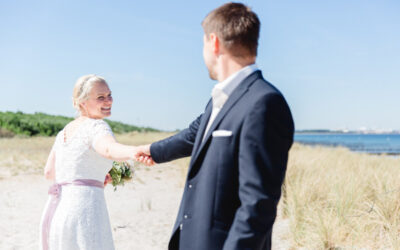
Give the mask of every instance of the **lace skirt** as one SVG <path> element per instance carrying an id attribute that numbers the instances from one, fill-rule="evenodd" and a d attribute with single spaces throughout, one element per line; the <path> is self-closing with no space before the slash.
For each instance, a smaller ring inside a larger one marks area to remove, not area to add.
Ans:
<path id="1" fill-rule="evenodd" d="M 110 222 L 104 195 L 104 190 L 100 188 L 87 186 L 77 186 L 72 185 L 68 186 L 63 186 L 61 193 L 60 200 L 51 223 L 49 238 L 49 250 L 67 250 L 82 249 L 89 250 L 93 249 L 100 250 L 113 250 L 114 247 Z M 44 216 L 42 216 L 40 228 L 40 249 L 42 249 L 41 235 Z M 44 215 L 49 205 L 49 200 L 43 214 Z"/>

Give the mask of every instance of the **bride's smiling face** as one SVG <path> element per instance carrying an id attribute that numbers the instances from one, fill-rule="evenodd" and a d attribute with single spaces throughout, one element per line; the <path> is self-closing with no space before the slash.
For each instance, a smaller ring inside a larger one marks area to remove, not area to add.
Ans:
<path id="1" fill-rule="evenodd" d="M 81 103 L 83 111 L 82 114 L 90 118 L 97 119 L 102 119 L 111 115 L 111 109 L 113 101 L 112 97 L 111 92 L 107 84 L 102 82 L 97 82 L 99 83 L 95 83 L 90 92 L 88 99 Z"/>

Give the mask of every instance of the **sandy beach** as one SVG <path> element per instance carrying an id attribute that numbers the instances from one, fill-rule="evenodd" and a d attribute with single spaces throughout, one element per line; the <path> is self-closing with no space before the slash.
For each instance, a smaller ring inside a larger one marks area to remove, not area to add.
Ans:
<path id="1" fill-rule="evenodd" d="M 134 179 L 130 182 L 114 191 L 111 185 L 106 186 L 105 192 L 116 249 L 166 249 L 166 247 L 178 207 L 181 194 L 182 194 L 181 181 L 175 177 L 180 175 L 179 166 L 164 164 L 150 168 L 139 168 Z M 39 224 L 42 211 L 47 199 L 47 187 L 51 184 L 39 175 L 20 175 L 0 180 L 0 187 L 2 191 L 0 195 L 0 218 L 1 222 L 0 227 L 0 249 L 38 249 Z"/>
<path id="2" fill-rule="evenodd" d="M 178 208 L 182 192 L 183 182 L 181 165 L 170 163 L 155 166 L 150 168 L 141 166 L 136 168 L 135 178 L 130 182 L 114 191 L 111 185 L 106 186 L 105 192 L 113 234 L 116 249 L 121 250 L 129 249 L 154 250 L 167 249 L 167 245 Z M 16 176 L 3 176 L 0 180 L 0 222 L 0 249 L 38 249 L 39 224 L 42 211 L 47 199 L 47 188 L 51 184 L 38 174 L 31 174 L 25 175 L 21 174 Z M 277 229 L 278 237 L 284 237 L 284 230 Z M 274 249 L 288 249 L 281 244 L 277 245 Z"/>

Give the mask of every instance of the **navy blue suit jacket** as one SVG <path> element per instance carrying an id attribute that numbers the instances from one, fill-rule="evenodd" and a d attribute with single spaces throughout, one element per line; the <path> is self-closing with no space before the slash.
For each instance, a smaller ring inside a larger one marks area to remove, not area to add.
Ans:
<path id="1" fill-rule="evenodd" d="M 180 207 L 169 245 L 169 249 L 199 250 L 242 249 L 270 249 L 272 228 L 276 215 L 277 204 L 281 195 L 281 186 L 284 179 L 288 157 L 288 153 L 293 141 L 294 126 L 290 110 L 282 94 L 273 86 L 264 80 L 260 71 L 256 71 L 246 78 L 233 92 L 217 116 L 202 142 L 203 135 L 212 110 L 212 101 L 208 103 L 204 113 L 197 118 L 188 128 L 169 138 L 151 144 L 151 155 L 155 162 L 160 163 L 191 155 L 191 161 Z M 212 132 L 216 130 L 227 130 L 232 132 L 232 136 L 213 137 Z"/>

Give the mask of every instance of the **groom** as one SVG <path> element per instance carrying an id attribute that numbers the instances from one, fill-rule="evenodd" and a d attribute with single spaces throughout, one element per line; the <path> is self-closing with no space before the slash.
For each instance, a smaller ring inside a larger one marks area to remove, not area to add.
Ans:
<path id="1" fill-rule="evenodd" d="M 192 156 L 180 208 L 169 244 L 169 249 L 197 250 L 270 249 L 272 228 L 276 216 L 277 204 L 280 198 L 288 157 L 288 152 L 292 144 L 294 126 L 289 108 L 282 94 L 272 85 L 264 79 L 261 72 L 255 64 L 257 52 L 260 23 L 257 15 L 244 5 L 239 3 L 227 3 L 209 13 L 203 21 L 204 37 L 203 57 L 211 78 L 218 81 L 212 91 L 212 97 L 204 111 L 188 128 L 173 136 L 143 147 L 143 154 L 149 156 L 157 163 L 167 162 L 181 157 Z"/>

